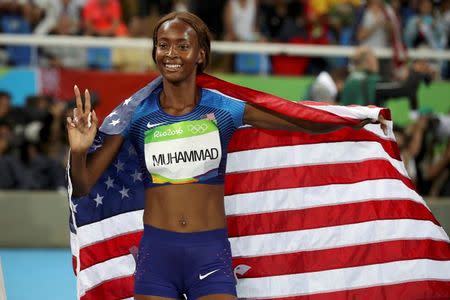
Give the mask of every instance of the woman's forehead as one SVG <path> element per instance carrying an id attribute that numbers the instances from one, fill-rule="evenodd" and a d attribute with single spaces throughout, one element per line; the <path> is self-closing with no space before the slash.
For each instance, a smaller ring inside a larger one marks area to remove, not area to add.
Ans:
<path id="1" fill-rule="evenodd" d="M 165 22 L 160 26 L 157 32 L 157 38 L 165 38 L 186 39 L 196 39 L 197 35 L 196 31 L 190 25 L 183 21 L 178 19 L 173 19 Z"/>

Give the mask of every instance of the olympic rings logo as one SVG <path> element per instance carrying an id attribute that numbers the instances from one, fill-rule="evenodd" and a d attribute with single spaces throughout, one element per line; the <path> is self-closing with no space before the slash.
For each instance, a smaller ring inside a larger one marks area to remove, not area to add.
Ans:
<path id="1" fill-rule="evenodd" d="M 207 130 L 208 126 L 205 124 L 199 124 L 195 125 L 189 125 L 188 128 L 191 133 L 196 134 L 201 134 L 205 132 Z"/>

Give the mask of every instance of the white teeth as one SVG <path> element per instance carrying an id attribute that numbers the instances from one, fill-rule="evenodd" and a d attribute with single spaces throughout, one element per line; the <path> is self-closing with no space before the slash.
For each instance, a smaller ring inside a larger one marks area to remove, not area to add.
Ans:
<path id="1" fill-rule="evenodd" d="M 165 67 L 171 69 L 177 69 L 181 67 L 181 65 L 177 64 L 165 64 Z"/>

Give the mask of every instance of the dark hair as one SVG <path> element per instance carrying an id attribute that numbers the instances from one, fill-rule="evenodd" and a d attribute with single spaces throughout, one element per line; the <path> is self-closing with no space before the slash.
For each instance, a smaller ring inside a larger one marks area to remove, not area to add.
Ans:
<path id="1" fill-rule="evenodd" d="M 199 47 L 205 51 L 205 59 L 202 64 L 197 66 L 197 72 L 201 73 L 205 70 L 209 63 L 210 57 L 211 47 L 210 45 L 211 35 L 209 30 L 205 23 L 197 16 L 191 13 L 187 12 L 172 12 L 162 17 L 156 24 L 153 31 L 153 42 L 152 57 L 155 62 L 157 38 L 157 34 L 159 29 L 161 25 L 167 21 L 178 19 L 184 22 L 194 29 L 197 35 Z"/>
<path id="2" fill-rule="evenodd" d="M 0 90 L 0 98 L 6 97 L 7 98 L 11 99 L 11 94 L 8 92 L 4 90 Z"/>
<path id="3" fill-rule="evenodd" d="M 331 77 L 336 81 L 337 80 L 344 80 L 348 77 L 349 73 L 349 71 L 347 67 L 338 67 L 338 68 L 331 70 L 330 73 Z"/>

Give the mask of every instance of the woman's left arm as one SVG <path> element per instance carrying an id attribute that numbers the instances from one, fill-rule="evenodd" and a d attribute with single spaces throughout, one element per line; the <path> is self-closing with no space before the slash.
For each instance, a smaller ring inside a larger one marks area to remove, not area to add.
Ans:
<path id="1" fill-rule="evenodd" d="M 318 123 L 306 120 L 298 119 L 290 117 L 259 107 L 247 103 L 245 108 L 244 117 L 244 123 L 253 126 L 257 128 L 277 130 L 300 131 L 311 134 L 318 133 L 325 133 L 332 132 L 344 127 L 344 125 L 329 124 L 323 123 Z M 372 119 L 365 119 L 350 128 L 359 129 L 372 122 Z M 378 121 L 384 133 L 387 134 L 387 124 L 383 117 L 379 115 Z"/>

